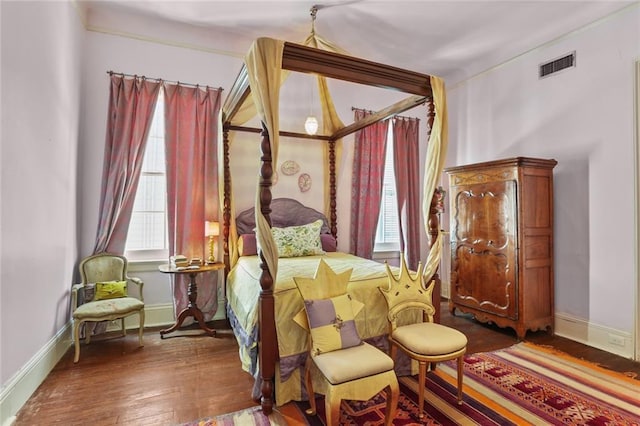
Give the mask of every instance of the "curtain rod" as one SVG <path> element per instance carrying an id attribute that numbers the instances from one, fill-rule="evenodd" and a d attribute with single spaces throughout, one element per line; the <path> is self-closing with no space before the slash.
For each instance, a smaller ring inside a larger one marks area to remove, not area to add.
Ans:
<path id="1" fill-rule="evenodd" d="M 416 120 L 420 121 L 421 120 L 417 117 L 399 116 L 401 115 L 394 114 L 393 116 L 394 120 L 395 118 L 411 120 Z M 353 107 L 352 106 L 352 111 L 357 110 L 359 110 L 367 112 L 371 114 L 371 113 L 375 113 L 376 111 L 369 110 L 361 108 Z"/>
<path id="2" fill-rule="evenodd" d="M 112 75 L 120 75 L 124 77 L 143 78 L 141 79 L 151 80 L 157 82 L 175 83 L 179 85 L 195 87 L 202 87 L 211 88 L 211 86 L 207 85 L 193 84 L 179 81 L 175 81 L 158 78 L 151 78 L 149 77 L 123 73 L 121 72 L 116 72 L 109 70 L 111 71 L 107 71 L 107 74 Z M 221 87 L 218 87 L 219 90 L 225 90 Z"/>

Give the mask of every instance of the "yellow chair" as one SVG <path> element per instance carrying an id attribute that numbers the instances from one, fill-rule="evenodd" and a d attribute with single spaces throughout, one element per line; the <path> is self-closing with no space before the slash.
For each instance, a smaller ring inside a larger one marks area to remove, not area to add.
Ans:
<path id="1" fill-rule="evenodd" d="M 122 337 L 126 335 L 124 318 L 134 314 L 139 314 L 139 345 L 143 347 L 144 313 L 143 288 L 143 281 L 138 278 L 127 276 L 127 259 L 123 256 L 105 253 L 100 253 L 88 257 L 82 260 L 79 267 L 82 283 L 73 285 L 72 290 L 72 300 L 74 329 L 73 330 L 75 349 L 74 363 L 78 363 L 80 351 L 80 328 L 83 323 L 90 322 L 121 320 Z M 128 296 L 128 289 L 130 282 L 138 287 L 139 298 Z M 84 304 L 78 296 L 78 292 L 82 289 L 84 293 Z M 85 339 L 86 343 L 90 343 L 91 333 L 86 333 Z"/>
<path id="2" fill-rule="evenodd" d="M 437 362 L 457 359 L 457 396 L 458 404 L 462 404 L 463 384 L 463 357 L 466 352 L 467 344 L 467 338 L 463 333 L 455 329 L 434 322 L 435 309 L 432 303 L 432 293 L 435 282 L 431 281 L 430 285 L 426 288 L 422 285 L 422 264 L 419 265 L 416 275 L 412 277 L 406 265 L 404 257 L 401 257 L 401 266 L 400 275 L 397 279 L 387 264 L 389 287 L 381 289 L 389 308 L 388 317 L 390 328 L 389 334 L 390 356 L 395 360 L 398 347 L 412 359 L 418 361 L 419 371 L 419 401 L 420 417 L 424 417 L 424 394 L 427 364 L 434 370 Z M 422 311 L 423 322 L 413 323 L 404 323 L 400 320 L 407 317 L 401 314 L 410 310 Z"/>
<path id="3" fill-rule="evenodd" d="M 315 278 L 294 278 L 305 304 L 305 309 L 296 318 L 296 322 L 309 331 L 310 350 L 305 369 L 305 382 L 310 404 L 307 414 L 316 415 L 315 392 L 325 395 L 326 426 L 338 425 L 341 399 L 365 401 L 370 399 L 382 390 L 386 390 L 386 403 L 385 425 L 392 425 L 399 396 L 399 386 L 394 370 L 393 360 L 381 350 L 360 340 L 353 320 L 364 304 L 352 300 L 345 290 L 352 270 L 336 275 L 323 259 L 320 263 Z"/>

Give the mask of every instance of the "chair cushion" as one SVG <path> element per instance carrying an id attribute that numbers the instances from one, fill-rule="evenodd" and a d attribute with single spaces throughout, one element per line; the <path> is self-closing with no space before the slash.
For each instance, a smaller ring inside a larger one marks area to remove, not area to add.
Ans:
<path id="1" fill-rule="evenodd" d="M 108 281 L 106 282 L 99 282 L 95 283 L 95 294 L 93 300 L 100 300 L 127 297 L 127 281 Z"/>
<path id="2" fill-rule="evenodd" d="M 89 302 L 78 307 L 73 314 L 74 319 L 78 319 L 93 318 L 103 316 L 118 314 L 126 314 L 140 310 L 144 308 L 144 302 L 141 301 L 133 297 L 125 297 L 121 298 L 109 299 Z"/>
<path id="3" fill-rule="evenodd" d="M 313 299 L 304 301 L 312 342 L 312 353 L 315 355 L 355 346 L 361 343 L 355 324 L 351 298 L 347 293 L 333 298 L 323 299 Z"/>
<path id="4" fill-rule="evenodd" d="M 312 358 L 317 367 L 329 382 L 334 385 L 392 370 L 394 367 L 394 362 L 388 355 L 375 347 L 363 342 L 362 344 L 345 349 L 321 354 Z"/>
<path id="5" fill-rule="evenodd" d="M 424 322 L 401 326 L 395 329 L 392 334 L 392 338 L 413 352 L 425 355 L 442 355 L 455 352 L 464 348 L 467 344 L 467 338 L 463 333 L 455 329 L 436 323 Z"/>

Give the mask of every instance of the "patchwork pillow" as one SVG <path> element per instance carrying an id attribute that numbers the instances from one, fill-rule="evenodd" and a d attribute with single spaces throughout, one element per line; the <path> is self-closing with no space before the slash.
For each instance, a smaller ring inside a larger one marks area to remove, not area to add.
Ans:
<path id="1" fill-rule="evenodd" d="M 95 285 L 95 294 L 93 300 L 100 300 L 118 298 L 127 296 L 127 281 L 109 281 L 107 282 L 97 282 Z"/>
<path id="2" fill-rule="evenodd" d="M 328 352 L 360 345 L 362 341 L 357 331 L 355 323 L 351 297 L 347 294 L 343 294 L 329 299 L 304 300 L 306 313 L 312 340 L 312 354 L 317 355 Z"/>
<path id="3" fill-rule="evenodd" d="M 322 220 L 317 220 L 313 222 L 305 225 L 282 228 L 271 228 L 273 237 L 278 250 L 278 256 L 283 258 L 288 257 L 295 257 L 325 254 L 322 245 L 320 237 L 320 230 L 323 224 Z"/>

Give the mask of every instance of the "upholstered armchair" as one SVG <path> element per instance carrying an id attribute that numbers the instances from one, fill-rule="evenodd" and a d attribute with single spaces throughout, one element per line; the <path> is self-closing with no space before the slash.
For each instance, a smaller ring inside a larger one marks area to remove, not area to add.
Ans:
<path id="1" fill-rule="evenodd" d="M 106 253 L 100 253 L 88 257 L 82 260 L 79 266 L 82 282 L 73 286 L 71 292 L 72 299 L 73 335 L 75 348 L 74 363 L 78 363 L 80 351 L 80 328 L 83 323 L 120 320 L 121 324 L 122 336 L 126 335 L 124 318 L 134 314 L 139 314 L 139 345 L 143 347 L 144 314 L 143 281 L 135 277 L 129 277 L 127 273 L 127 259 L 123 256 Z M 132 284 L 137 287 L 138 298 L 130 296 L 129 292 Z M 85 333 L 85 343 L 90 344 L 91 333 Z"/>

